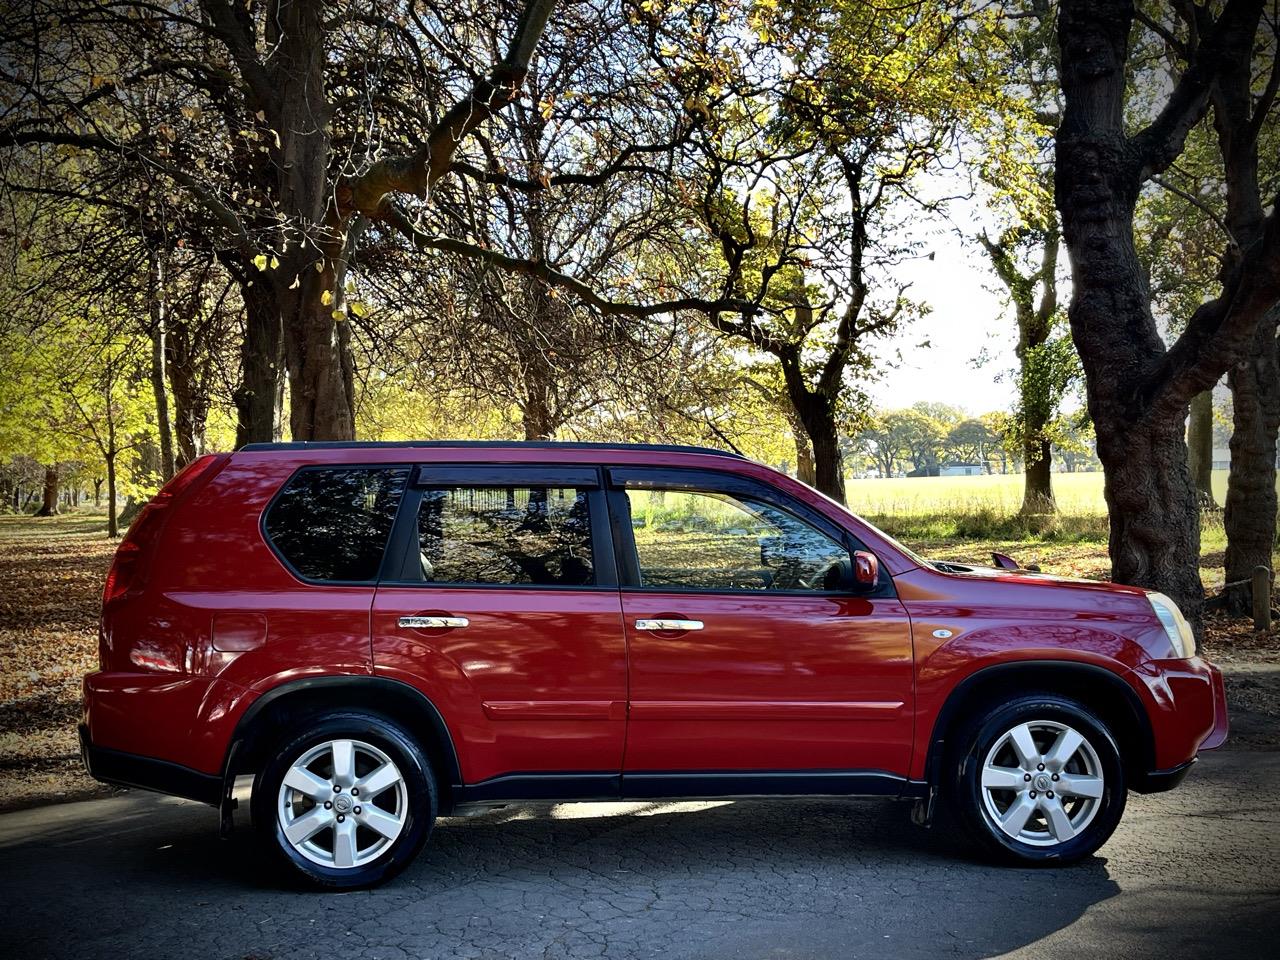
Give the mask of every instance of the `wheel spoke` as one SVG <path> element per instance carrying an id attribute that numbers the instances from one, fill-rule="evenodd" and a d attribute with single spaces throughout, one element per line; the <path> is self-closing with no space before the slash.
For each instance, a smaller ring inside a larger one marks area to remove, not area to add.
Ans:
<path id="1" fill-rule="evenodd" d="M 401 777 L 395 765 L 390 763 L 385 763 L 354 784 L 365 801 L 372 801 L 378 794 L 400 782 Z"/>
<path id="2" fill-rule="evenodd" d="M 1001 820 L 1001 828 L 1011 836 L 1017 837 L 1036 808 L 1036 801 L 1031 799 L 1029 795 L 1024 793 L 1006 810 Z"/>
<path id="3" fill-rule="evenodd" d="M 1060 773 L 1084 742 L 1083 736 L 1073 729 L 1068 728 L 1062 731 L 1054 744 L 1045 756 L 1044 761 L 1047 769 L 1053 773 Z"/>
<path id="4" fill-rule="evenodd" d="M 333 853 L 335 867 L 350 867 L 355 864 L 356 852 L 356 822 L 351 818 L 347 818 L 344 823 L 334 823 Z"/>
<path id="5" fill-rule="evenodd" d="M 352 787 L 355 777 L 354 745 L 348 740 L 337 740 L 332 743 L 331 751 L 333 766 L 332 778 L 334 783 L 346 787 Z"/>
<path id="6" fill-rule="evenodd" d="M 1092 776 L 1081 774 L 1062 774 L 1055 787 L 1058 792 L 1065 795 L 1097 799 L 1103 797 L 1104 783 L 1101 777 Z"/>
<path id="7" fill-rule="evenodd" d="M 305 769 L 296 766 L 290 768 L 283 780 L 284 785 L 303 794 L 314 802 L 321 804 L 330 798 L 332 791 L 332 787 L 330 783 Z"/>
<path id="8" fill-rule="evenodd" d="M 1021 769 L 1002 767 L 988 766 L 982 770 L 982 786 L 989 789 L 1010 790 L 1020 790 L 1025 787 L 1024 774 Z"/>
<path id="9" fill-rule="evenodd" d="M 399 833 L 403 825 L 403 821 L 397 817 L 371 805 L 362 806 L 362 812 L 357 816 L 357 820 L 363 825 L 372 829 L 387 839 L 394 839 Z"/>
<path id="10" fill-rule="evenodd" d="M 1023 724 L 1010 731 L 1010 741 L 1022 766 L 1029 770 L 1034 769 L 1040 761 L 1040 754 L 1033 737 L 1029 725 Z"/>
<path id="11" fill-rule="evenodd" d="M 1052 799 L 1044 798 L 1041 804 L 1041 809 L 1053 835 L 1060 843 L 1075 837 L 1076 833 L 1067 814 L 1060 801 L 1056 798 Z"/>
<path id="12" fill-rule="evenodd" d="M 285 827 L 285 834 L 290 843 L 296 846 L 303 843 L 324 828 L 333 822 L 332 814 L 322 807 L 317 806 Z"/>

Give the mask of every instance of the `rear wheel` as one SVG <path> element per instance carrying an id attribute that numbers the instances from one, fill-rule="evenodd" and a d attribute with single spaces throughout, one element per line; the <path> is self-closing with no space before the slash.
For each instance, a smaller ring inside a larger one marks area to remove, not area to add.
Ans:
<path id="1" fill-rule="evenodd" d="M 1117 745 L 1106 725 L 1080 703 L 1053 695 L 1026 696 L 997 707 L 967 727 L 949 766 L 953 777 L 947 792 L 953 814 L 982 848 L 1004 859 L 1024 863 L 1070 863 L 1092 854 L 1111 836 L 1123 813 L 1126 797 L 1124 773 Z"/>
<path id="2" fill-rule="evenodd" d="M 257 778 L 252 796 L 255 825 L 270 851 L 292 876 L 326 888 L 348 889 L 378 884 L 403 869 L 425 843 L 436 816 L 438 791 L 428 760 L 411 736 L 396 724 L 377 715 L 353 712 L 327 715 L 309 724 L 309 729 L 283 742 Z"/>

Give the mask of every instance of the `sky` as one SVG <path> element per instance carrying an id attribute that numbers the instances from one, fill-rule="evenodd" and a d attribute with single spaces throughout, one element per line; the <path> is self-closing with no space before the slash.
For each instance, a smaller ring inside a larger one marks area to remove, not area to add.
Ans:
<path id="1" fill-rule="evenodd" d="M 927 248 L 935 254 L 933 260 L 921 259 L 898 269 L 902 278 L 912 283 L 909 295 L 930 305 L 931 313 L 909 325 L 881 355 L 893 364 L 869 390 L 876 407 L 882 408 L 906 407 L 918 401 L 943 402 L 975 414 L 1012 408 L 1015 388 L 1010 377 L 996 378 L 1016 366 L 1016 333 L 1012 313 L 993 289 L 997 282 L 978 247 L 964 243 L 952 228 L 941 228 L 930 232 Z M 988 359 L 980 366 L 974 363 L 984 351 Z M 931 346 L 919 347 L 926 340 Z"/>
<path id="2" fill-rule="evenodd" d="M 876 408 L 900 408 L 922 401 L 947 403 L 975 415 L 1012 408 L 1016 394 L 1010 373 L 1016 365 L 1016 324 L 984 251 L 974 242 L 961 239 L 984 230 L 999 232 L 980 184 L 975 195 L 964 196 L 972 188 L 955 172 L 924 177 L 920 194 L 953 197 L 945 206 L 946 216 L 921 217 L 910 232 L 922 255 L 897 266 L 892 273 L 898 281 L 911 284 L 906 296 L 929 305 L 930 313 L 908 325 L 889 342 L 877 348 L 882 375 L 868 390 Z"/>

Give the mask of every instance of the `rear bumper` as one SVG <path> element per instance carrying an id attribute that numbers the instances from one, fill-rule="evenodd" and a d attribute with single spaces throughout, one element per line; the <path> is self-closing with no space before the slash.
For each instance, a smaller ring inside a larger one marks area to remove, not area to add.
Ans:
<path id="1" fill-rule="evenodd" d="M 1193 758 L 1173 768 L 1145 772 L 1128 786 L 1136 792 L 1145 794 L 1162 792 L 1174 789 L 1183 781 L 1197 760 Z"/>
<path id="2" fill-rule="evenodd" d="M 220 804 L 222 797 L 222 778 L 160 759 L 94 746 L 87 725 L 81 724 L 79 728 L 81 755 L 89 774 L 96 779 L 107 783 L 140 788 L 189 799 L 216 806 Z"/>

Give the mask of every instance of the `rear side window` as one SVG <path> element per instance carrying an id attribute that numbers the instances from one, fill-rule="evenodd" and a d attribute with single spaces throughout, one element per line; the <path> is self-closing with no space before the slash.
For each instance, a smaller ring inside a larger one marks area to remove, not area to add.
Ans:
<path id="1" fill-rule="evenodd" d="M 407 467 L 384 468 L 306 468 L 294 475 L 269 508 L 264 523 L 267 538 L 295 571 L 308 579 L 345 582 L 375 582 L 409 472 Z"/>
<path id="2" fill-rule="evenodd" d="M 422 577 L 425 582 L 459 584 L 590 586 L 595 582 L 587 492 L 583 490 L 532 486 L 500 488 L 463 487 L 424 490 L 418 517 Z"/>

